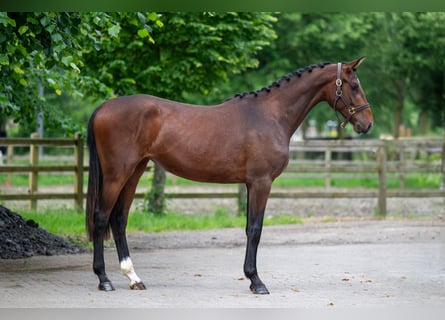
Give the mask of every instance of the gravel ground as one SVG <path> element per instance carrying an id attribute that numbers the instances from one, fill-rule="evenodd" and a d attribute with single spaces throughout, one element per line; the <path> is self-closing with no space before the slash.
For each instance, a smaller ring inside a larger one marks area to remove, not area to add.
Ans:
<path id="1" fill-rule="evenodd" d="M 117 290 L 107 293 L 96 290 L 98 281 L 91 268 L 92 253 L 54 256 L 34 256 L 26 259 L 0 260 L 0 307 L 79 308 L 293 308 L 308 310 L 386 310 L 390 308 L 406 311 L 421 308 L 443 312 L 445 301 L 445 222 L 439 219 L 417 220 L 374 220 L 323 222 L 314 221 L 299 225 L 265 227 L 258 255 L 258 271 L 272 294 L 263 296 L 254 295 L 248 290 L 249 282 L 243 275 L 242 266 L 245 250 L 245 237 L 243 228 L 194 231 L 179 231 L 159 233 L 133 233 L 129 235 L 129 243 L 136 271 L 147 286 L 147 291 L 131 291 L 128 287 L 128 281 L 120 273 L 114 246 L 104 250 L 108 273 Z M 423 317 L 432 319 L 422 312 Z M 391 317 L 387 319 L 402 319 Z"/>

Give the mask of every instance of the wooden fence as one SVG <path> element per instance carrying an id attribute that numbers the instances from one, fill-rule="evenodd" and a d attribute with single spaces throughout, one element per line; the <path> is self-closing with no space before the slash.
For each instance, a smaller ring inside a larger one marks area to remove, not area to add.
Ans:
<path id="1" fill-rule="evenodd" d="M 29 181 L 28 194 L 5 194 L 0 192 L 0 200 L 28 200 L 30 209 L 37 209 L 37 200 L 52 199 L 74 199 L 76 208 L 80 210 L 83 206 L 84 193 L 83 192 L 83 178 L 84 172 L 89 169 L 84 166 L 84 141 L 78 133 L 74 139 L 46 138 L 40 138 L 37 133 L 33 133 L 30 138 L 0 138 L 0 146 L 8 146 L 7 158 L 10 158 L 5 165 L 0 165 L 0 173 L 6 173 L 10 174 L 20 172 L 29 172 Z M 42 193 L 38 192 L 38 177 L 39 173 L 47 173 L 50 172 L 71 172 L 75 175 L 74 185 L 74 189 L 72 193 Z M 70 147 L 74 148 L 74 164 L 70 165 L 43 165 L 39 164 L 39 146 L 64 147 Z M 26 146 L 30 148 L 29 157 L 29 165 L 14 165 L 9 163 L 12 162 L 13 147 Z"/>
<path id="2" fill-rule="evenodd" d="M 392 140 L 359 139 L 355 140 L 311 140 L 292 142 L 290 148 L 291 159 L 287 168 L 283 174 L 294 173 L 324 174 L 325 187 L 322 191 L 310 189 L 272 192 L 270 198 L 378 198 L 378 213 L 382 215 L 386 214 L 386 200 L 390 197 L 441 197 L 445 197 L 444 183 L 445 169 L 444 161 L 445 157 L 445 148 L 443 139 L 414 139 Z M 37 134 L 33 134 L 30 138 L 0 138 L 0 146 L 8 146 L 9 150 L 17 146 L 26 146 L 30 147 L 29 165 L 14 165 L 8 162 L 4 165 L 0 165 L 0 173 L 29 172 L 29 189 L 27 194 L 11 194 L 0 192 L 0 200 L 27 200 L 31 209 L 36 209 L 38 200 L 49 199 L 73 199 L 78 210 L 82 208 L 85 195 L 83 189 L 84 174 L 88 171 L 88 167 L 84 163 L 84 155 L 85 143 L 79 134 L 73 139 L 57 139 L 39 138 Z M 71 172 L 76 177 L 72 193 L 43 193 L 38 191 L 38 174 L 48 172 Z M 333 173 L 375 174 L 379 187 L 375 189 L 361 189 L 339 190 L 331 187 Z M 74 149 L 74 163 L 70 165 L 45 165 L 39 164 L 39 146 L 70 147 Z M 405 175 L 410 172 L 425 172 L 441 174 L 441 185 L 434 189 L 417 189 L 413 190 L 405 189 Z M 186 199 L 195 198 L 239 198 L 239 192 L 200 192 L 198 193 L 167 193 L 165 197 Z M 400 188 L 387 190 L 387 174 L 397 174 L 400 181 Z M 138 192 L 135 198 L 144 198 L 144 193 Z M 356 155 L 352 162 L 352 154 Z"/>

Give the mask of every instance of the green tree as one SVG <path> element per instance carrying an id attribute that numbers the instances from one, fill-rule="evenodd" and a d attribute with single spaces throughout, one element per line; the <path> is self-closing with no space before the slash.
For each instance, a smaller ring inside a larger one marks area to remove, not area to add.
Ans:
<path id="1" fill-rule="evenodd" d="M 42 113 L 50 126 L 55 127 L 62 127 L 71 132 L 81 129 L 67 119 L 66 115 L 51 104 L 46 103 L 45 96 L 37 94 L 40 86 L 47 93 L 59 96 L 64 95 L 81 97 L 87 88 L 93 88 L 96 95 L 110 95 L 112 91 L 96 79 L 95 75 L 89 75 L 82 71 L 84 64 L 83 56 L 84 52 L 88 48 L 98 47 L 101 43 L 117 37 L 119 29 L 119 23 L 114 19 L 120 16 L 111 16 L 105 13 L 66 13 L 44 12 L 12 13 L 0 12 L 0 84 L 0 109 L 3 114 L 12 117 L 15 121 L 29 125 L 35 123 L 36 113 Z"/>
<path id="2" fill-rule="evenodd" d="M 97 50 L 91 50 L 86 56 L 86 67 L 89 74 L 97 74 L 98 79 L 109 87 L 118 95 L 138 93 L 149 93 L 171 99 L 184 99 L 183 92 L 191 92 L 208 93 L 215 85 L 230 74 L 239 73 L 247 68 L 255 67 L 259 64 L 255 54 L 269 43 L 275 35 L 271 24 L 276 20 L 273 16 L 263 13 L 185 13 L 179 12 L 159 14 L 157 23 L 148 31 L 153 34 L 153 38 L 149 38 L 144 30 L 140 30 L 134 21 L 149 19 L 140 13 L 131 17 L 129 13 L 121 22 L 118 41 L 109 41 Z"/>
<path id="3" fill-rule="evenodd" d="M 412 77 L 410 88 L 413 93 L 413 99 L 415 104 L 419 110 L 419 126 L 420 134 L 424 135 L 428 133 L 430 127 L 429 122 L 434 127 L 445 128 L 445 39 L 445 13 L 441 12 L 421 12 L 413 14 L 413 32 L 407 34 L 405 41 L 405 48 L 411 52 L 413 57 L 410 66 Z"/>
<path id="4" fill-rule="evenodd" d="M 44 111 L 48 117 L 55 113 L 50 110 L 44 108 L 44 98 L 37 94 L 39 86 L 48 86 L 53 88 L 57 93 L 61 95 L 61 88 L 71 88 L 71 75 L 78 71 L 79 60 L 77 54 L 73 54 L 79 44 L 75 41 L 69 41 L 77 31 L 73 26 L 78 24 L 79 16 L 61 15 L 53 13 L 10 13 L 0 12 L 0 83 L 0 107 L 3 114 L 12 116 L 16 121 L 29 122 L 35 119 L 36 112 Z M 65 73 L 60 72 L 61 68 L 65 69 Z M 71 57 L 70 62 L 66 57 Z"/>
<path id="5" fill-rule="evenodd" d="M 430 12 L 422 13 L 405 12 L 401 13 L 367 13 L 364 18 L 374 26 L 366 36 L 368 43 L 366 47 L 367 55 L 373 64 L 371 68 L 363 68 L 363 74 L 373 83 L 369 91 L 379 115 L 378 121 L 382 127 L 391 128 L 392 134 L 395 138 L 399 138 L 399 127 L 403 124 L 408 124 L 413 127 L 421 134 L 426 134 L 428 130 L 428 120 L 433 119 L 433 126 L 442 126 L 443 120 L 444 67 L 445 55 L 444 51 L 445 37 L 445 14 L 440 12 Z M 416 117 L 420 123 L 414 123 Z"/>
<path id="6" fill-rule="evenodd" d="M 412 32 L 412 21 L 413 17 L 411 13 L 402 14 L 398 13 L 383 13 L 379 12 L 366 14 L 364 18 L 373 26 L 369 33 L 366 36 L 368 42 L 366 48 L 368 58 L 373 62 L 373 66 L 363 71 L 365 77 L 372 80 L 374 85 L 369 89 L 369 93 L 373 98 L 374 109 L 381 115 L 378 119 L 378 122 L 391 130 L 392 135 L 397 139 L 399 135 L 399 128 L 403 121 L 403 113 L 406 100 L 406 96 L 410 75 L 410 62 L 412 58 L 411 53 L 404 49 L 404 42 L 407 34 Z"/>

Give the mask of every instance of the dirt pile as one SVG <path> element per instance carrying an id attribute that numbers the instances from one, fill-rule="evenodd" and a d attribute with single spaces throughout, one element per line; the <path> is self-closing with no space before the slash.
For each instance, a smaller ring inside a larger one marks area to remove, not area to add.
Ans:
<path id="1" fill-rule="evenodd" d="M 41 228 L 32 220 L 27 221 L 19 215 L 0 205 L 0 259 L 16 259 L 28 257 L 35 255 L 46 255 L 69 254 L 79 253 L 85 251 L 81 247 L 66 241 L 62 238 L 52 234 Z"/>

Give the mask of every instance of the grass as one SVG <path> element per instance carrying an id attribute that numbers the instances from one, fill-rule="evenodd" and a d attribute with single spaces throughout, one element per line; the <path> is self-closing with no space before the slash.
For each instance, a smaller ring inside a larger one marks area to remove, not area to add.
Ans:
<path id="1" fill-rule="evenodd" d="M 331 186 L 339 188 L 378 188 L 378 182 L 377 174 L 359 174 L 331 173 Z M 284 173 L 274 181 L 274 187 L 325 187 L 325 178 L 324 174 L 312 175 Z M 436 188 L 440 185 L 441 173 L 405 173 L 405 188 L 409 189 L 432 188 Z M 74 174 L 55 174 L 47 173 L 45 174 L 40 174 L 38 182 L 39 186 L 49 186 L 74 185 Z M 218 186 L 221 184 L 204 184 L 198 183 L 185 179 L 168 175 L 166 181 L 166 185 L 187 186 L 199 185 L 212 186 Z M 28 186 L 28 174 L 16 173 L 12 175 L 12 181 L 9 181 L 12 186 Z M 398 174 L 388 173 L 387 182 L 388 184 L 387 189 L 396 189 L 400 187 L 400 177 Z M 140 181 L 141 185 L 151 186 L 151 182 L 145 173 Z M 8 178 L 8 174 L 0 174 L 0 185 L 5 185 Z M 89 181 L 86 173 L 84 179 L 84 186 Z"/>
<path id="2" fill-rule="evenodd" d="M 376 174 L 358 174 L 333 173 L 331 176 L 331 186 L 335 188 L 345 188 L 349 189 L 360 188 L 373 188 L 375 189 L 379 187 L 379 181 Z M 325 177 L 322 173 L 318 176 L 305 177 L 303 174 L 298 176 L 284 173 L 274 181 L 274 186 L 279 187 L 325 187 Z M 405 173 L 405 189 L 439 188 L 441 177 L 440 173 Z M 388 173 L 387 178 L 387 189 L 396 189 L 400 188 L 400 177 L 398 174 Z"/>
<path id="3" fill-rule="evenodd" d="M 175 213 L 169 213 L 159 216 L 143 212 L 130 212 L 127 228 L 127 232 L 156 232 L 178 230 L 188 230 L 244 227 L 246 222 L 246 218 L 228 213 L 226 209 L 218 208 L 213 214 L 203 215 L 186 215 Z M 55 210 L 53 211 L 38 212 L 32 211 L 23 211 L 20 213 L 23 218 L 27 220 L 33 219 L 38 225 L 51 233 L 76 239 L 86 238 L 85 217 L 83 213 L 78 213 L 72 210 Z M 264 220 L 264 225 L 295 224 L 303 223 L 300 217 L 289 215 L 280 215 L 282 216 L 271 217 Z"/>

